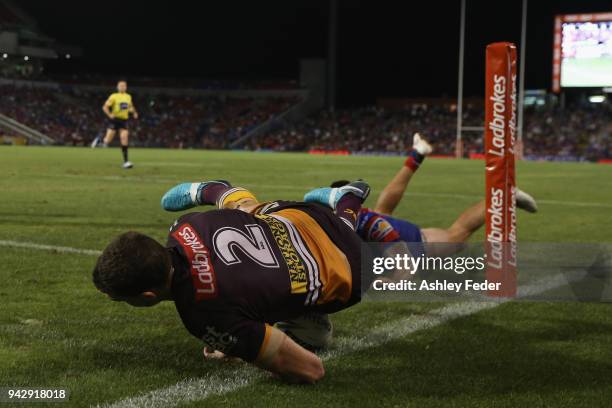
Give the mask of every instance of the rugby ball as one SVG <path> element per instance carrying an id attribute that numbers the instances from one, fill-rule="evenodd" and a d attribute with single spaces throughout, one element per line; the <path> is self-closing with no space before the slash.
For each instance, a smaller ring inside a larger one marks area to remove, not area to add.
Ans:
<path id="1" fill-rule="evenodd" d="M 312 312 L 308 312 L 298 317 L 285 321 L 277 322 L 274 326 L 286 334 L 303 347 L 311 351 L 318 351 L 326 348 L 330 346 L 333 330 L 333 326 L 327 314 Z"/>

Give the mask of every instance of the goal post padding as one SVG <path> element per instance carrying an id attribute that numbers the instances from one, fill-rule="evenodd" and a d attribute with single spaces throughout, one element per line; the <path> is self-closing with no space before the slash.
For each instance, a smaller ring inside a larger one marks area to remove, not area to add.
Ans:
<path id="1" fill-rule="evenodd" d="M 517 113 L 516 72 L 517 60 L 516 47 L 513 43 L 499 42 L 488 45 L 486 51 L 485 119 L 486 207 L 486 243 L 487 268 L 486 277 L 489 282 L 500 283 L 498 290 L 488 291 L 489 296 L 502 297 L 515 297 L 517 289 L 516 207 L 515 164 L 515 150 Z"/>

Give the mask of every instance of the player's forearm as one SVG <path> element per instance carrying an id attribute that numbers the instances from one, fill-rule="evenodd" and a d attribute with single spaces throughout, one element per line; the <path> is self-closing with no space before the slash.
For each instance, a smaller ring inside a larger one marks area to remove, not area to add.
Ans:
<path id="1" fill-rule="evenodd" d="M 325 373 L 323 365 L 320 359 L 316 357 L 317 361 L 306 364 L 300 367 L 293 367 L 290 369 L 282 368 L 275 372 L 275 373 L 279 375 L 281 379 L 289 383 L 296 384 L 313 384 L 322 379 Z"/>
<path id="2" fill-rule="evenodd" d="M 275 369 L 270 369 L 268 370 L 276 374 L 284 381 L 293 384 L 313 384 L 322 379 L 325 373 L 323 365 L 320 359 L 315 356 L 316 360 L 300 366 L 280 366 Z"/>
<path id="3" fill-rule="evenodd" d="M 272 355 L 262 359 L 258 360 L 255 364 L 259 367 L 271 372 L 277 375 L 285 381 L 297 384 L 313 384 L 319 380 L 324 376 L 325 372 L 321 359 L 313 353 L 300 346 L 294 341 L 283 333 L 282 340 L 277 352 Z"/>
<path id="4" fill-rule="evenodd" d="M 108 106 L 107 105 L 103 105 L 102 109 L 106 116 L 111 117 L 111 113 Z"/>

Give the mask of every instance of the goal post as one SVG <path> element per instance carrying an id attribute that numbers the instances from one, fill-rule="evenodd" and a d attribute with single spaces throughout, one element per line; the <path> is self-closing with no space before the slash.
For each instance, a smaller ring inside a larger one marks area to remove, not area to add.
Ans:
<path id="1" fill-rule="evenodd" d="M 485 243 L 487 260 L 486 279 L 499 284 L 499 290 L 489 291 L 489 296 L 502 297 L 512 297 L 516 296 L 517 278 L 517 253 L 515 162 L 517 111 L 517 87 L 516 82 L 517 54 L 515 45 L 507 42 L 499 42 L 488 45 L 486 50 L 485 125 L 486 225 L 486 239 Z"/>

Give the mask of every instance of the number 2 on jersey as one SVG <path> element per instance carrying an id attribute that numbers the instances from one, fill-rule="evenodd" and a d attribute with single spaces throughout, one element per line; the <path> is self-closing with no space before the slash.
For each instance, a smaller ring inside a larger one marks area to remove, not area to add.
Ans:
<path id="1" fill-rule="evenodd" d="M 215 252 L 226 265 L 241 263 L 242 261 L 239 257 L 239 253 L 246 255 L 255 262 L 264 267 L 269 268 L 278 268 L 279 264 L 260 225 L 254 224 L 245 225 L 247 232 L 231 227 L 224 227 L 217 230 L 213 237 L 213 243 Z"/>

